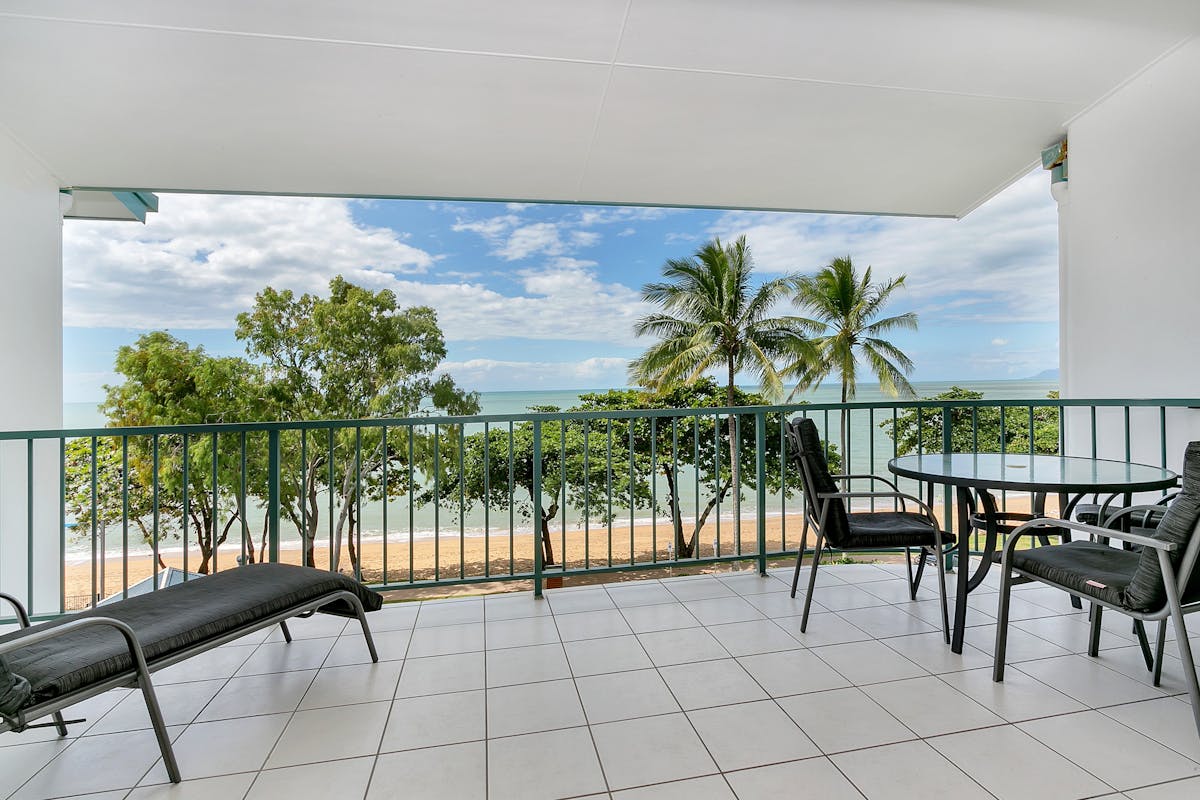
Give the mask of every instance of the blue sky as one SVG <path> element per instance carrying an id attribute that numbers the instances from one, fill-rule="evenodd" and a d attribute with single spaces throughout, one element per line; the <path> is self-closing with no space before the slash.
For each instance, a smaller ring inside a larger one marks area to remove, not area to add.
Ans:
<path id="1" fill-rule="evenodd" d="M 648 344 L 632 335 L 633 322 L 648 311 L 637 294 L 643 283 L 656 279 L 666 258 L 687 256 L 712 236 L 747 235 L 763 278 L 791 271 L 814 272 L 835 257 L 849 254 L 860 267 L 871 265 L 879 279 L 907 273 L 907 289 L 898 294 L 892 310 L 918 312 L 921 330 L 896 337 L 916 363 L 915 380 L 976 380 L 1022 378 L 1057 366 L 1057 215 L 1041 170 L 1020 180 L 962 220 L 587 206 L 263 197 L 165 195 L 147 225 L 69 220 L 64 223 L 64 381 L 67 402 L 99 401 L 112 374 L 114 350 L 148 330 L 163 328 L 216 354 L 243 354 L 232 333 L 233 319 L 264 285 L 320 293 L 337 273 L 374 288 L 392 288 L 406 305 L 427 304 L 437 309 L 450 351 L 445 367 L 464 386 L 480 390 L 577 389 L 625 385 L 625 364 Z"/>

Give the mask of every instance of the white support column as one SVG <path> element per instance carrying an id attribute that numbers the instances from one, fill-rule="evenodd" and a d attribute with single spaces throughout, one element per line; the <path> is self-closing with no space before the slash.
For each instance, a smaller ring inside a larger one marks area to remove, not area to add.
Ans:
<path id="1" fill-rule="evenodd" d="M 1065 397 L 1153 397 L 1200 398 L 1200 361 L 1195 352 L 1200 339 L 1200 148 L 1196 134 L 1200 129 L 1200 40 L 1190 40 L 1073 121 L 1068 128 L 1069 164 L 1069 203 L 1060 204 L 1061 246 L 1061 378 Z M 1158 410 L 1131 413 L 1131 456 L 1136 461 L 1160 463 Z M 1200 439 L 1200 410 L 1181 409 L 1168 412 L 1168 465 L 1178 469 L 1185 441 Z M 1125 458 L 1123 409 L 1111 409 L 1097 415 L 1100 457 Z M 1069 426 L 1068 453 L 1087 455 L 1090 448 L 1090 421 L 1075 413 Z"/>
<path id="2" fill-rule="evenodd" d="M 0 430 L 56 429 L 62 426 L 62 221 L 59 206 L 59 181 L 32 155 L 0 129 Z M 58 611 L 61 564 L 59 553 L 59 454 L 57 440 L 34 444 L 31 488 L 27 445 L 23 441 L 0 444 L 0 587 L 26 602 L 32 593 L 35 614 Z M 33 585 L 28 584 L 32 563 Z"/>

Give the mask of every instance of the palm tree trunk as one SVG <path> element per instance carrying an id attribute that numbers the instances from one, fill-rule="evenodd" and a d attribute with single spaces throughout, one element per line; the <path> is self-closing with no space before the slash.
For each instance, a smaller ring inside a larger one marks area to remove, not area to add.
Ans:
<path id="1" fill-rule="evenodd" d="M 740 551 L 741 527 L 740 465 L 738 456 L 737 425 L 736 415 L 730 413 L 728 420 L 731 479 L 734 502 L 735 521 L 734 526 L 736 552 Z M 734 360 L 730 358 L 728 364 L 727 405 L 731 407 L 735 406 L 735 382 L 736 368 Z M 719 556 L 720 552 L 713 555 Z"/>

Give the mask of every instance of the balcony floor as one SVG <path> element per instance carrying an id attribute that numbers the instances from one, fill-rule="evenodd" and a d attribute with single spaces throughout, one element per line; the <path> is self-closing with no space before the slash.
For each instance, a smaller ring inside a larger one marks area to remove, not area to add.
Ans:
<path id="1" fill-rule="evenodd" d="M 532 800 L 573 797 L 621 800 L 811 798 L 1038 798 L 1129 797 L 1148 800 L 1200 797 L 1200 751 L 1172 642 L 1162 690 L 1153 687 L 1125 618 L 1108 614 L 1100 659 L 1086 657 L 1087 618 L 1069 607 L 1066 596 L 1040 587 L 1016 588 L 1006 684 L 991 683 L 995 577 L 971 596 L 966 652 L 954 656 L 942 641 L 932 575 L 915 603 L 908 601 L 902 566 L 855 564 L 822 568 L 808 634 L 798 632 L 802 598 L 788 598 L 789 570 L 729 573 L 546 591 L 546 602 L 524 593 L 395 605 L 370 616 L 382 661 L 371 666 L 357 626 L 329 616 L 293 622 L 294 644 L 283 643 L 277 630 L 249 637 L 157 674 L 156 683 L 186 782 L 168 785 L 139 695 L 121 690 L 83 704 L 67 716 L 87 716 L 64 742 L 47 731 L 0 735 L 0 797 L 37 798 L 363 798 Z"/>

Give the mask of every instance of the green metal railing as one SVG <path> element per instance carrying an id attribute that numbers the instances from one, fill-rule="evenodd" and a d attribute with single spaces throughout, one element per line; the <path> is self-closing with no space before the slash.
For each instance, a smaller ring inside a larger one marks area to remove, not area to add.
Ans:
<path id="1" fill-rule="evenodd" d="M 732 562 L 753 562 L 761 572 L 773 558 L 793 555 L 799 545 L 803 506 L 797 470 L 788 457 L 783 422 L 799 414 L 816 419 L 832 461 L 844 472 L 883 474 L 904 440 L 912 451 L 1068 452 L 1167 463 L 1173 425 L 1188 431 L 1200 399 L 888 401 L 884 402 L 721 408 L 575 412 L 0 432 L 0 517 L 10 525 L 0 536 L 0 577 L 23 583 L 29 605 L 45 617 L 137 592 L 142 581 L 157 589 L 167 567 L 178 580 L 259 560 L 286 561 L 342 570 L 384 589 L 505 581 L 532 581 L 535 591 L 561 577 Z M 13 545 L 14 498 L 23 497 L 24 548 Z M 920 494 L 922 487 L 902 482 L 902 489 Z M 49 503 L 47 487 L 56 488 L 57 503 Z M 941 514 L 951 530 L 955 515 Z"/>

